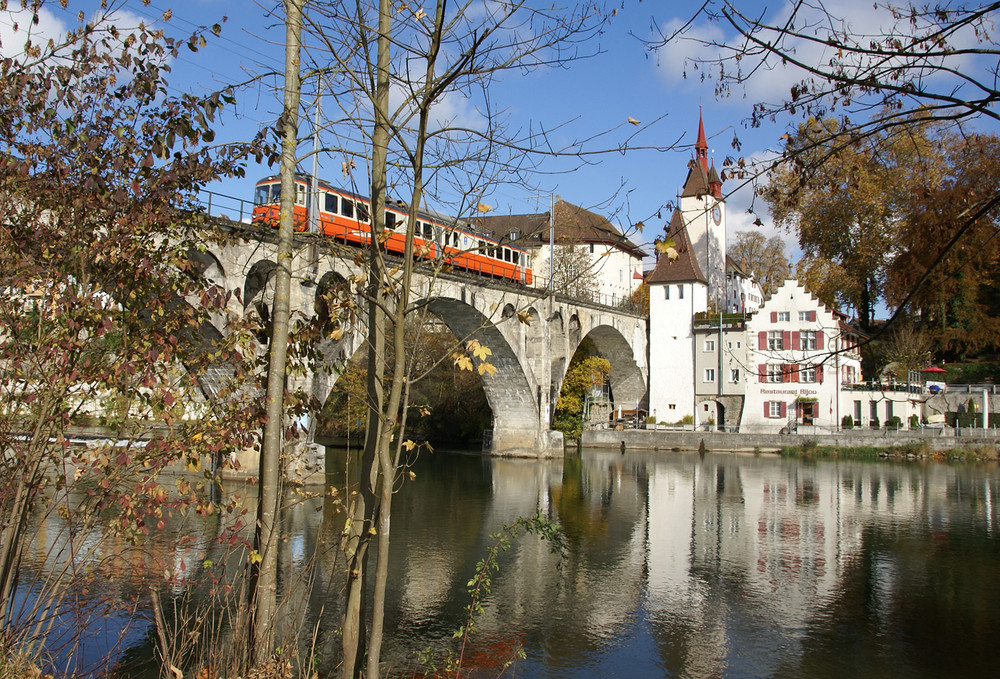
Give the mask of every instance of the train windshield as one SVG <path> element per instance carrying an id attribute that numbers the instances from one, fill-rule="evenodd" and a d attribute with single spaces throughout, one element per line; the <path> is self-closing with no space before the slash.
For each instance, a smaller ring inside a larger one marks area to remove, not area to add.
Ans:
<path id="1" fill-rule="evenodd" d="M 280 183 L 272 183 L 270 184 L 257 184 L 254 201 L 256 205 L 261 205 L 274 203 L 278 203 L 280 199 Z"/>

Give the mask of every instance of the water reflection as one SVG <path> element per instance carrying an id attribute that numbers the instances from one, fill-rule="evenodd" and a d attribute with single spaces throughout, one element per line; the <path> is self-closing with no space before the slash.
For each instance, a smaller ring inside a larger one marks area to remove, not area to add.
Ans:
<path id="1" fill-rule="evenodd" d="M 1000 657 L 992 636 L 1000 626 L 996 498 L 1000 476 L 995 466 L 801 461 L 749 455 L 637 454 L 586 449 L 561 461 L 487 459 L 471 455 L 426 455 L 414 465 L 415 480 L 404 483 L 394 503 L 385 661 L 395 670 L 412 665 L 415 652 L 430 646 L 447 647 L 468 603 L 465 585 L 490 544 L 489 535 L 517 518 L 542 512 L 563 526 L 569 548 L 562 562 L 535 538 L 521 538 L 505 553 L 476 636 L 473 661 L 485 667 L 523 645 L 528 657 L 516 666 L 517 677 L 770 677 L 990 675 Z M 336 665 L 343 565 L 335 548 L 344 518 L 327 498 L 290 501 L 282 519 L 281 586 L 294 602 L 289 608 L 317 638 L 322 668 Z M 218 538 L 226 534 L 215 516 L 173 527 L 186 538 L 143 552 L 177 568 L 183 561 L 191 579 L 199 578 L 199 563 L 231 559 Z M 341 472 L 331 483 L 345 484 L 347 455 L 333 452 L 327 467 Z"/>

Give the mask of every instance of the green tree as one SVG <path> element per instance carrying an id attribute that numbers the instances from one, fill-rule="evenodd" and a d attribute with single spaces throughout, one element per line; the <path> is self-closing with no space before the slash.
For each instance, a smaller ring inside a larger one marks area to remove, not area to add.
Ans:
<path id="1" fill-rule="evenodd" d="M 587 396 L 597 387 L 603 386 L 610 373 L 610 362 L 596 353 L 596 349 L 590 341 L 585 339 L 576 350 L 566 373 L 554 412 L 553 427 L 571 437 L 579 437 L 582 432 L 582 420 Z"/>
<path id="2" fill-rule="evenodd" d="M 784 252 L 784 244 L 780 237 L 774 235 L 769 239 L 757 231 L 742 231 L 736 233 L 733 243 L 729 247 L 727 254 L 735 261 L 760 285 L 765 297 L 769 297 L 789 276 L 791 268 Z"/>

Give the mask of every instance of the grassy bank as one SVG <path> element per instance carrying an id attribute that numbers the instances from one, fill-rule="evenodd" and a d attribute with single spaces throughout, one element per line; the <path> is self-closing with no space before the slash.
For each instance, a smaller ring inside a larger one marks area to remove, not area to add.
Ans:
<path id="1" fill-rule="evenodd" d="M 909 444 L 891 447 L 860 446 L 856 447 L 822 446 L 807 441 L 799 446 L 785 446 L 781 448 L 781 455 L 788 457 L 824 459 L 894 459 L 898 460 L 915 459 L 943 462 L 960 461 L 982 462 L 987 461 L 1000 461 L 1000 450 L 994 446 L 981 446 L 940 450 L 934 450 L 924 443 Z"/>

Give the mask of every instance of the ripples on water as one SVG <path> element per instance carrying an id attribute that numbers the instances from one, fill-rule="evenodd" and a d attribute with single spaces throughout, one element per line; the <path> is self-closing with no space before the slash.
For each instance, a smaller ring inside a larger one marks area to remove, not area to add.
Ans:
<path id="1" fill-rule="evenodd" d="M 464 588 L 490 543 L 488 535 L 519 517 L 541 512 L 563 525 L 568 551 L 561 562 L 534 538 L 520 539 L 505 553 L 470 653 L 482 676 L 496 675 L 496 661 L 523 647 L 528 657 L 512 669 L 515 677 L 892 677 L 993 676 L 1000 657 L 995 635 L 1000 628 L 997 522 L 998 471 L 995 465 L 944 465 L 924 463 L 813 462 L 754 456 L 670 453 L 621 455 L 616 451 L 585 450 L 560 461 L 490 460 L 476 456 L 433 454 L 418 461 L 415 482 L 405 484 L 394 502 L 386 658 L 394 669 L 412 665 L 414 653 L 429 646 L 447 647 L 469 601 Z M 293 572 L 304 565 L 323 535 L 335 535 L 343 519 L 329 508 L 304 505 L 283 519 L 288 538 L 280 562 Z M 322 657 L 335 657 L 339 619 L 338 565 L 320 565 L 317 589 L 302 595 L 310 625 L 318 622 Z M 188 557 L 197 564 L 215 537 L 208 526 L 203 550 Z M 332 453 L 329 465 L 335 471 L 344 455 Z"/>

